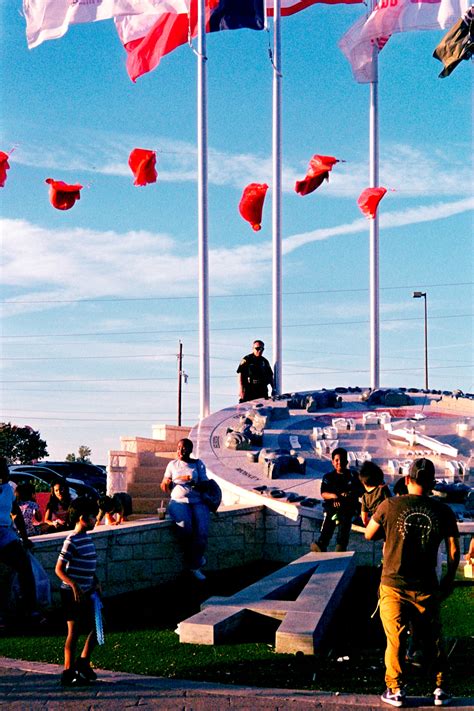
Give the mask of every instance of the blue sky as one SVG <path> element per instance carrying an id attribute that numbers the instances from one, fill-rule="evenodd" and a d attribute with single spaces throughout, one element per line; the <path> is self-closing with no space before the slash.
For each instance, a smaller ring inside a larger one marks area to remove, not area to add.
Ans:
<path id="1" fill-rule="evenodd" d="M 126 74 L 124 52 L 111 21 L 72 26 L 64 37 L 28 51 L 20 0 L 1 0 L 1 151 L 15 147 L 5 188 L 0 190 L 2 253 L 2 403 L 1 420 L 34 426 L 47 439 L 51 458 L 60 459 L 83 444 L 92 447 L 94 461 L 105 463 L 108 449 L 118 449 L 120 435 L 150 436 L 153 422 L 176 423 L 176 355 L 181 338 L 188 381 L 183 394 L 183 423 L 194 425 L 199 413 L 196 170 L 196 58 L 188 46 L 181 47 L 164 59 L 158 69 L 132 84 Z M 368 184 L 368 86 L 356 84 L 336 42 L 365 10 L 365 6 L 315 6 L 283 20 L 283 389 L 290 390 L 369 384 L 368 223 L 355 204 L 359 194 Z M 471 63 L 463 62 L 448 79 L 437 79 L 442 66 L 430 55 L 443 34 L 442 30 L 394 35 L 380 54 L 380 183 L 390 188 L 380 208 L 381 385 L 423 386 L 423 303 L 412 298 L 413 289 L 428 293 L 430 387 L 472 391 L 473 307 Z M 268 58 L 269 32 L 240 31 L 216 33 L 208 37 L 211 410 L 236 403 L 236 366 L 254 338 L 264 338 L 271 361 L 271 189 L 267 195 L 261 232 L 255 234 L 237 213 L 240 196 L 247 182 L 271 182 L 271 66 Z M 336 165 L 327 184 L 305 198 L 292 191 L 314 153 L 334 155 L 347 161 Z M 157 150 L 158 183 L 142 188 L 135 187 L 126 161 L 134 146 Z M 49 206 L 47 177 L 86 186 L 73 210 L 61 213 Z"/>

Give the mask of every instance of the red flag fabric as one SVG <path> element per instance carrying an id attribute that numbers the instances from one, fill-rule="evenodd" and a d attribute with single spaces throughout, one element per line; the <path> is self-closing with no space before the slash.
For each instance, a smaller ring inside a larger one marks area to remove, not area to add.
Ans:
<path id="1" fill-rule="evenodd" d="M 386 187 L 377 187 L 373 188 L 367 188 L 361 193 L 358 199 L 358 205 L 363 213 L 370 219 L 374 219 L 376 214 L 379 203 L 387 191 Z"/>
<path id="2" fill-rule="evenodd" d="M 326 156 L 315 154 L 309 163 L 307 174 L 303 180 L 296 181 L 295 188 L 296 193 L 304 196 L 311 193 L 319 187 L 324 180 L 329 180 L 329 173 L 332 169 L 332 167 L 340 160 L 330 156 Z"/>
<path id="3" fill-rule="evenodd" d="M 261 228 L 262 214 L 265 197 L 268 189 L 268 184 L 252 183 L 245 187 L 239 205 L 239 211 L 244 220 L 248 221 L 254 231 L 259 231 Z"/>
<path id="4" fill-rule="evenodd" d="M 129 158 L 129 165 L 135 177 L 134 185 L 139 186 L 143 186 L 151 183 L 155 183 L 157 179 L 156 162 L 156 152 L 146 149 L 136 148 L 131 151 Z"/>
<path id="5" fill-rule="evenodd" d="M 4 187 L 6 181 L 7 175 L 7 171 L 11 168 L 8 162 L 9 154 L 8 154 L 0 150 L 0 187 Z"/>
<path id="6" fill-rule="evenodd" d="M 135 30 L 135 16 L 121 18 L 116 21 L 116 26 L 127 53 L 126 67 L 130 78 L 133 82 L 139 77 L 157 67 L 163 56 L 171 52 L 179 46 L 188 42 L 188 35 L 193 38 L 197 33 L 197 4 L 192 2 L 190 16 L 186 14 L 164 13 L 157 18 L 151 15 L 141 18 L 139 29 Z M 148 29 L 145 29 L 143 21 L 148 18 L 149 22 Z"/>
<path id="7" fill-rule="evenodd" d="M 53 179 L 49 178 L 44 181 L 50 185 L 49 196 L 50 201 L 53 207 L 60 210 L 67 210 L 73 207 L 76 201 L 80 199 L 80 190 L 84 187 L 79 184 L 72 185 L 65 183 L 62 181 L 56 181 Z"/>

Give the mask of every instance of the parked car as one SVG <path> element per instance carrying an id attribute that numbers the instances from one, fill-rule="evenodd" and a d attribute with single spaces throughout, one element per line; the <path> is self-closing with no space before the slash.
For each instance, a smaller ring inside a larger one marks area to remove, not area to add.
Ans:
<path id="1" fill-rule="evenodd" d="M 46 467 L 40 467 L 37 465 L 10 465 L 9 469 L 10 475 L 10 480 L 16 484 L 21 483 L 29 483 L 33 484 L 36 492 L 44 492 L 49 491 L 53 482 L 58 481 L 64 481 L 68 486 L 73 497 L 80 496 L 89 496 L 95 499 L 99 498 L 100 494 L 98 490 L 81 480 L 70 477 L 66 477 Z"/>
<path id="2" fill-rule="evenodd" d="M 107 476 L 105 471 L 100 467 L 90 463 L 81 462 L 53 461 L 46 460 L 33 465 L 51 470 L 68 479 L 74 479 L 82 482 L 92 487 L 102 494 L 106 494 L 106 486 Z"/>

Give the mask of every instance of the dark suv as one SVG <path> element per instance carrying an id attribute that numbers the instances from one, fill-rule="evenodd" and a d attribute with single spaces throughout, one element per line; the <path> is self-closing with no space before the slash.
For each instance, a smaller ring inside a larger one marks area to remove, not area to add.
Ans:
<path id="1" fill-rule="evenodd" d="M 39 462 L 33 465 L 40 468 L 44 467 L 62 476 L 67 479 L 72 479 L 81 481 L 97 490 L 101 494 L 105 494 L 106 490 L 106 474 L 103 469 L 90 463 L 79 462 L 53 461 L 47 460 L 43 462 Z"/>

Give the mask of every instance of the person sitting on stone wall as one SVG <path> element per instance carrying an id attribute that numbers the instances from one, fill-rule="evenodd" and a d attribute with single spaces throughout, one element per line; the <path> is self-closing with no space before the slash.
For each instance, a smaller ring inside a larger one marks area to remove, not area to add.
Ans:
<path id="1" fill-rule="evenodd" d="M 208 507 L 202 500 L 201 495 L 195 487 L 201 482 L 208 480 L 204 463 L 200 460 L 191 458 L 193 447 L 192 441 L 186 438 L 180 440 L 177 445 L 177 458 L 168 463 L 161 485 L 161 490 L 165 492 L 171 492 L 171 499 L 168 509 L 168 513 L 178 526 L 182 536 L 186 562 L 193 576 L 198 580 L 205 580 L 205 576 L 200 569 L 205 563 L 204 553 L 207 546 L 210 513 Z"/>

